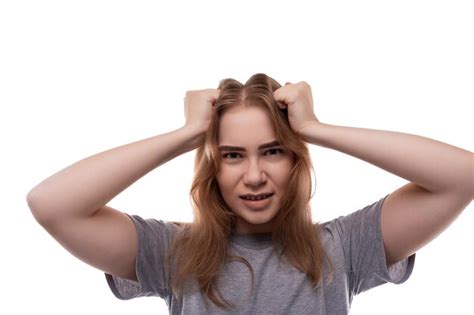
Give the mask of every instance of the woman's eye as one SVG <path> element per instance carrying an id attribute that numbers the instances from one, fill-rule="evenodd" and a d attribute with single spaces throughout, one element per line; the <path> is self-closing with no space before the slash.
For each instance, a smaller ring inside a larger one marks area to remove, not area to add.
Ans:
<path id="1" fill-rule="evenodd" d="M 224 159 L 235 159 L 242 156 L 238 153 L 234 152 L 230 152 L 222 155 Z M 266 151 L 265 150 L 265 155 L 275 155 L 280 154 L 284 151 L 281 149 L 277 148 L 273 148 Z M 266 154 L 269 153 L 270 151 L 270 154 Z"/>
<path id="2" fill-rule="evenodd" d="M 283 151 L 282 149 L 276 148 L 272 148 L 274 149 L 270 149 L 266 151 L 266 153 L 269 152 L 273 152 L 282 153 Z M 276 154 L 272 154 L 270 155 L 274 155 Z"/>
<path id="3" fill-rule="evenodd" d="M 233 154 L 237 155 L 241 155 L 235 152 L 228 152 L 230 153 L 223 154 L 223 155 L 224 158 L 228 158 L 230 154 L 231 155 L 235 155 Z M 230 159 L 232 159 L 231 157 Z"/>

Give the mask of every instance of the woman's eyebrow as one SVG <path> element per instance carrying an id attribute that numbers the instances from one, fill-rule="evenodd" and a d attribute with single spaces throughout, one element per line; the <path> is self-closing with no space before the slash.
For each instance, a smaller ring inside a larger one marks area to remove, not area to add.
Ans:
<path id="1" fill-rule="evenodd" d="M 218 147 L 219 149 L 219 151 L 246 151 L 245 148 L 241 147 L 231 146 L 223 145 Z M 281 145 L 279 144 L 281 143 L 277 140 L 274 140 L 274 141 L 260 145 L 258 148 L 259 150 L 261 149 L 273 147 Z"/>

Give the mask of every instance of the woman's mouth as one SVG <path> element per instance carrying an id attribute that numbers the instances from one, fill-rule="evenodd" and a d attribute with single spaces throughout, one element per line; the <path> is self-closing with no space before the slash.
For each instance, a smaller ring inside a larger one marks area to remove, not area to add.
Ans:
<path id="1" fill-rule="evenodd" d="M 272 194 L 267 194 L 263 196 L 251 197 L 247 195 L 248 196 L 242 196 L 240 197 L 245 205 L 255 210 L 260 210 L 267 207 L 271 204 L 273 197 L 274 193 L 270 193 Z"/>

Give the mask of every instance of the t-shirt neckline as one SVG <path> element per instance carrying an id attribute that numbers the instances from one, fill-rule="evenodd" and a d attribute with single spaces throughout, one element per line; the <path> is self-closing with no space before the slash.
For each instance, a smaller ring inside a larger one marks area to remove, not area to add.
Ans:
<path id="1" fill-rule="evenodd" d="M 247 248 L 256 249 L 260 249 L 267 248 L 272 246 L 272 232 L 264 233 L 259 233 L 241 234 L 233 232 L 231 235 L 231 242 L 242 246 Z"/>

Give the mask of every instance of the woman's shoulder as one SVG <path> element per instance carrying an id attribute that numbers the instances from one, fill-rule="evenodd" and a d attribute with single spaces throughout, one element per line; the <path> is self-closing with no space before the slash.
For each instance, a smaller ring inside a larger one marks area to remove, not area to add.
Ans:
<path id="1" fill-rule="evenodd" d="M 131 218 L 135 225 L 139 234 L 150 235 L 150 236 L 154 235 L 156 237 L 160 235 L 163 236 L 174 237 L 179 231 L 188 229 L 190 223 L 186 222 L 177 221 L 171 220 L 160 219 L 152 217 L 144 217 L 140 215 L 134 214 L 128 214 Z"/>

